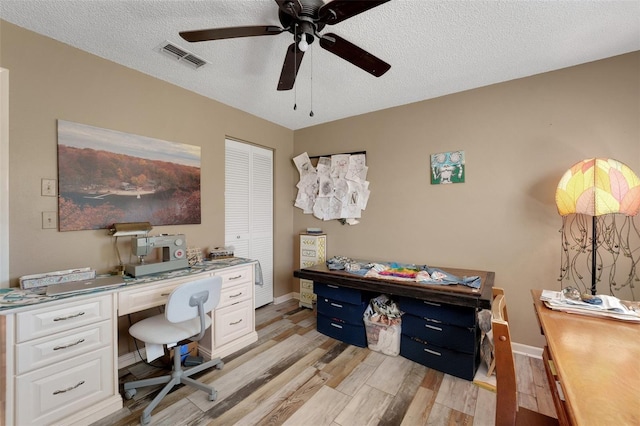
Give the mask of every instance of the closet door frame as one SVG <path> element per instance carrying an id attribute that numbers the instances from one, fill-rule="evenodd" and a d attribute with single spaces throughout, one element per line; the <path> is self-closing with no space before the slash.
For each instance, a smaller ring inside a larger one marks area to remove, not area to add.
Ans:
<path id="1" fill-rule="evenodd" d="M 262 286 L 255 287 L 255 308 L 273 302 L 273 236 L 274 232 L 273 219 L 273 150 L 227 138 L 225 142 L 225 244 L 233 246 L 235 255 L 259 260 L 263 279 Z"/>
<path id="2" fill-rule="evenodd" d="M 9 70 L 0 67 L 0 288 L 9 288 L 9 186 Z"/>

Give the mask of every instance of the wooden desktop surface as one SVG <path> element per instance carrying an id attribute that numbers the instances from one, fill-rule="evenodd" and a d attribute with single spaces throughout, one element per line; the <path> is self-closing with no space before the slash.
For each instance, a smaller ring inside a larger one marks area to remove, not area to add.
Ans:
<path id="1" fill-rule="evenodd" d="M 548 308 L 540 301 L 541 290 L 532 290 L 535 308 L 564 393 L 569 420 L 575 425 L 640 425 L 640 324 L 555 311 Z"/>

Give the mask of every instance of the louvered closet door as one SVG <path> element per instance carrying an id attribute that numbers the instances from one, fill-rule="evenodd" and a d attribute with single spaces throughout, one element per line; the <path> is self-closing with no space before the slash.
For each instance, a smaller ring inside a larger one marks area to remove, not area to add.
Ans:
<path id="1" fill-rule="evenodd" d="M 269 150 L 226 139 L 225 172 L 225 244 L 234 246 L 234 255 L 258 260 L 262 269 L 263 285 L 255 287 L 255 308 L 273 302 L 273 152 Z"/>

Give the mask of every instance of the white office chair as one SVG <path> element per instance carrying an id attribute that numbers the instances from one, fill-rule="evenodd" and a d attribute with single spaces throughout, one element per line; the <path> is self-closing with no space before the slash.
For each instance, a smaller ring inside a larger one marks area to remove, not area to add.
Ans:
<path id="1" fill-rule="evenodd" d="M 140 420 L 143 425 L 149 424 L 151 417 L 151 412 L 169 392 L 175 385 L 184 384 L 192 386 L 209 393 L 209 400 L 214 401 L 217 396 L 217 391 L 212 387 L 194 380 L 190 376 L 211 367 L 222 368 L 224 364 L 218 357 L 187 370 L 183 370 L 181 364 L 180 342 L 184 340 L 198 341 L 203 337 L 207 328 L 211 326 L 212 321 L 207 313 L 212 311 L 219 302 L 222 283 L 222 277 L 213 276 L 183 284 L 173 290 L 168 299 L 165 309 L 165 313 L 144 319 L 132 325 L 129 330 L 131 336 L 148 344 L 158 344 L 165 345 L 173 351 L 174 364 L 171 375 L 124 383 L 125 399 L 132 399 L 136 393 L 136 388 L 167 383 L 160 392 L 144 410 Z"/>

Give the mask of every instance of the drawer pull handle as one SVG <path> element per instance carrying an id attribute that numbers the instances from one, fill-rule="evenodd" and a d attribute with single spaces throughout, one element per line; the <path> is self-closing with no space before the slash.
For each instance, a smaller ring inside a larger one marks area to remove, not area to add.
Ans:
<path id="1" fill-rule="evenodd" d="M 336 289 L 340 288 L 339 286 L 327 284 L 327 287 Z"/>
<path id="2" fill-rule="evenodd" d="M 77 388 L 83 384 L 85 383 L 85 381 L 81 381 L 74 386 L 61 390 L 57 390 L 53 392 L 53 395 L 55 395 L 68 392 Z"/>
<path id="3" fill-rule="evenodd" d="M 239 276 L 231 277 L 230 276 L 229 280 L 235 280 L 243 277 L 241 276 L 243 275 L 237 275 Z"/>
<path id="4" fill-rule="evenodd" d="M 228 297 L 233 298 L 238 297 L 242 295 L 243 293 L 244 292 L 240 292 L 234 295 L 231 295 Z"/>
<path id="5" fill-rule="evenodd" d="M 242 319 L 240 319 L 237 321 L 229 323 L 229 325 L 236 325 L 242 322 Z"/>
<path id="6" fill-rule="evenodd" d="M 65 349 L 71 347 L 72 347 L 84 342 L 86 340 L 82 338 L 83 339 L 81 339 L 77 341 L 76 342 L 61 346 L 57 346 L 53 348 L 54 351 L 57 350 Z"/>
<path id="7" fill-rule="evenodd" d="M 442 331 L 442 329 L 443 328 L 434 326 L 427 324 L 425 324 L 425 327 L 428 328 L 438 331 Z"/>
<path id="8" fill-rule="evenodd" d="M 425 348 L 424 351 L 437 356 L 441 356 L 441 353 L 428 349 Z"/>
<path id="9" fill-rule="evenodd" d="M 331 323 L 331 326 L 341 329 L 343 328 L 342 326 L 334 323 Z"/>
<path id="10" fill-rule="evenodd" d="M 341 308 L 344 306 L 336 303 L 331 303 L 331 307 L 332 306 L 339 308 Z"/>
<path id="11" fill-rule="evenodd" d="M 423 303 L 429 305 L 439 307 L 441 306 L 441 304 L 433 302 L 425 301 L 423 301 Z"/>
<path id="12" fill-rule="evenodd" d="M 53 319 L 53 321 L 62 321 L 75 318 L 81 316 L 85 314 L 86 313 L 82 311 L 76 314 L 70 315 L 66 317 L 58 317 Z"/>
<path id="13" fill-rule="evenodd" d="M 161 297 L 168 297 L 170 294 L 171 293 L 161 293 Z"/>

